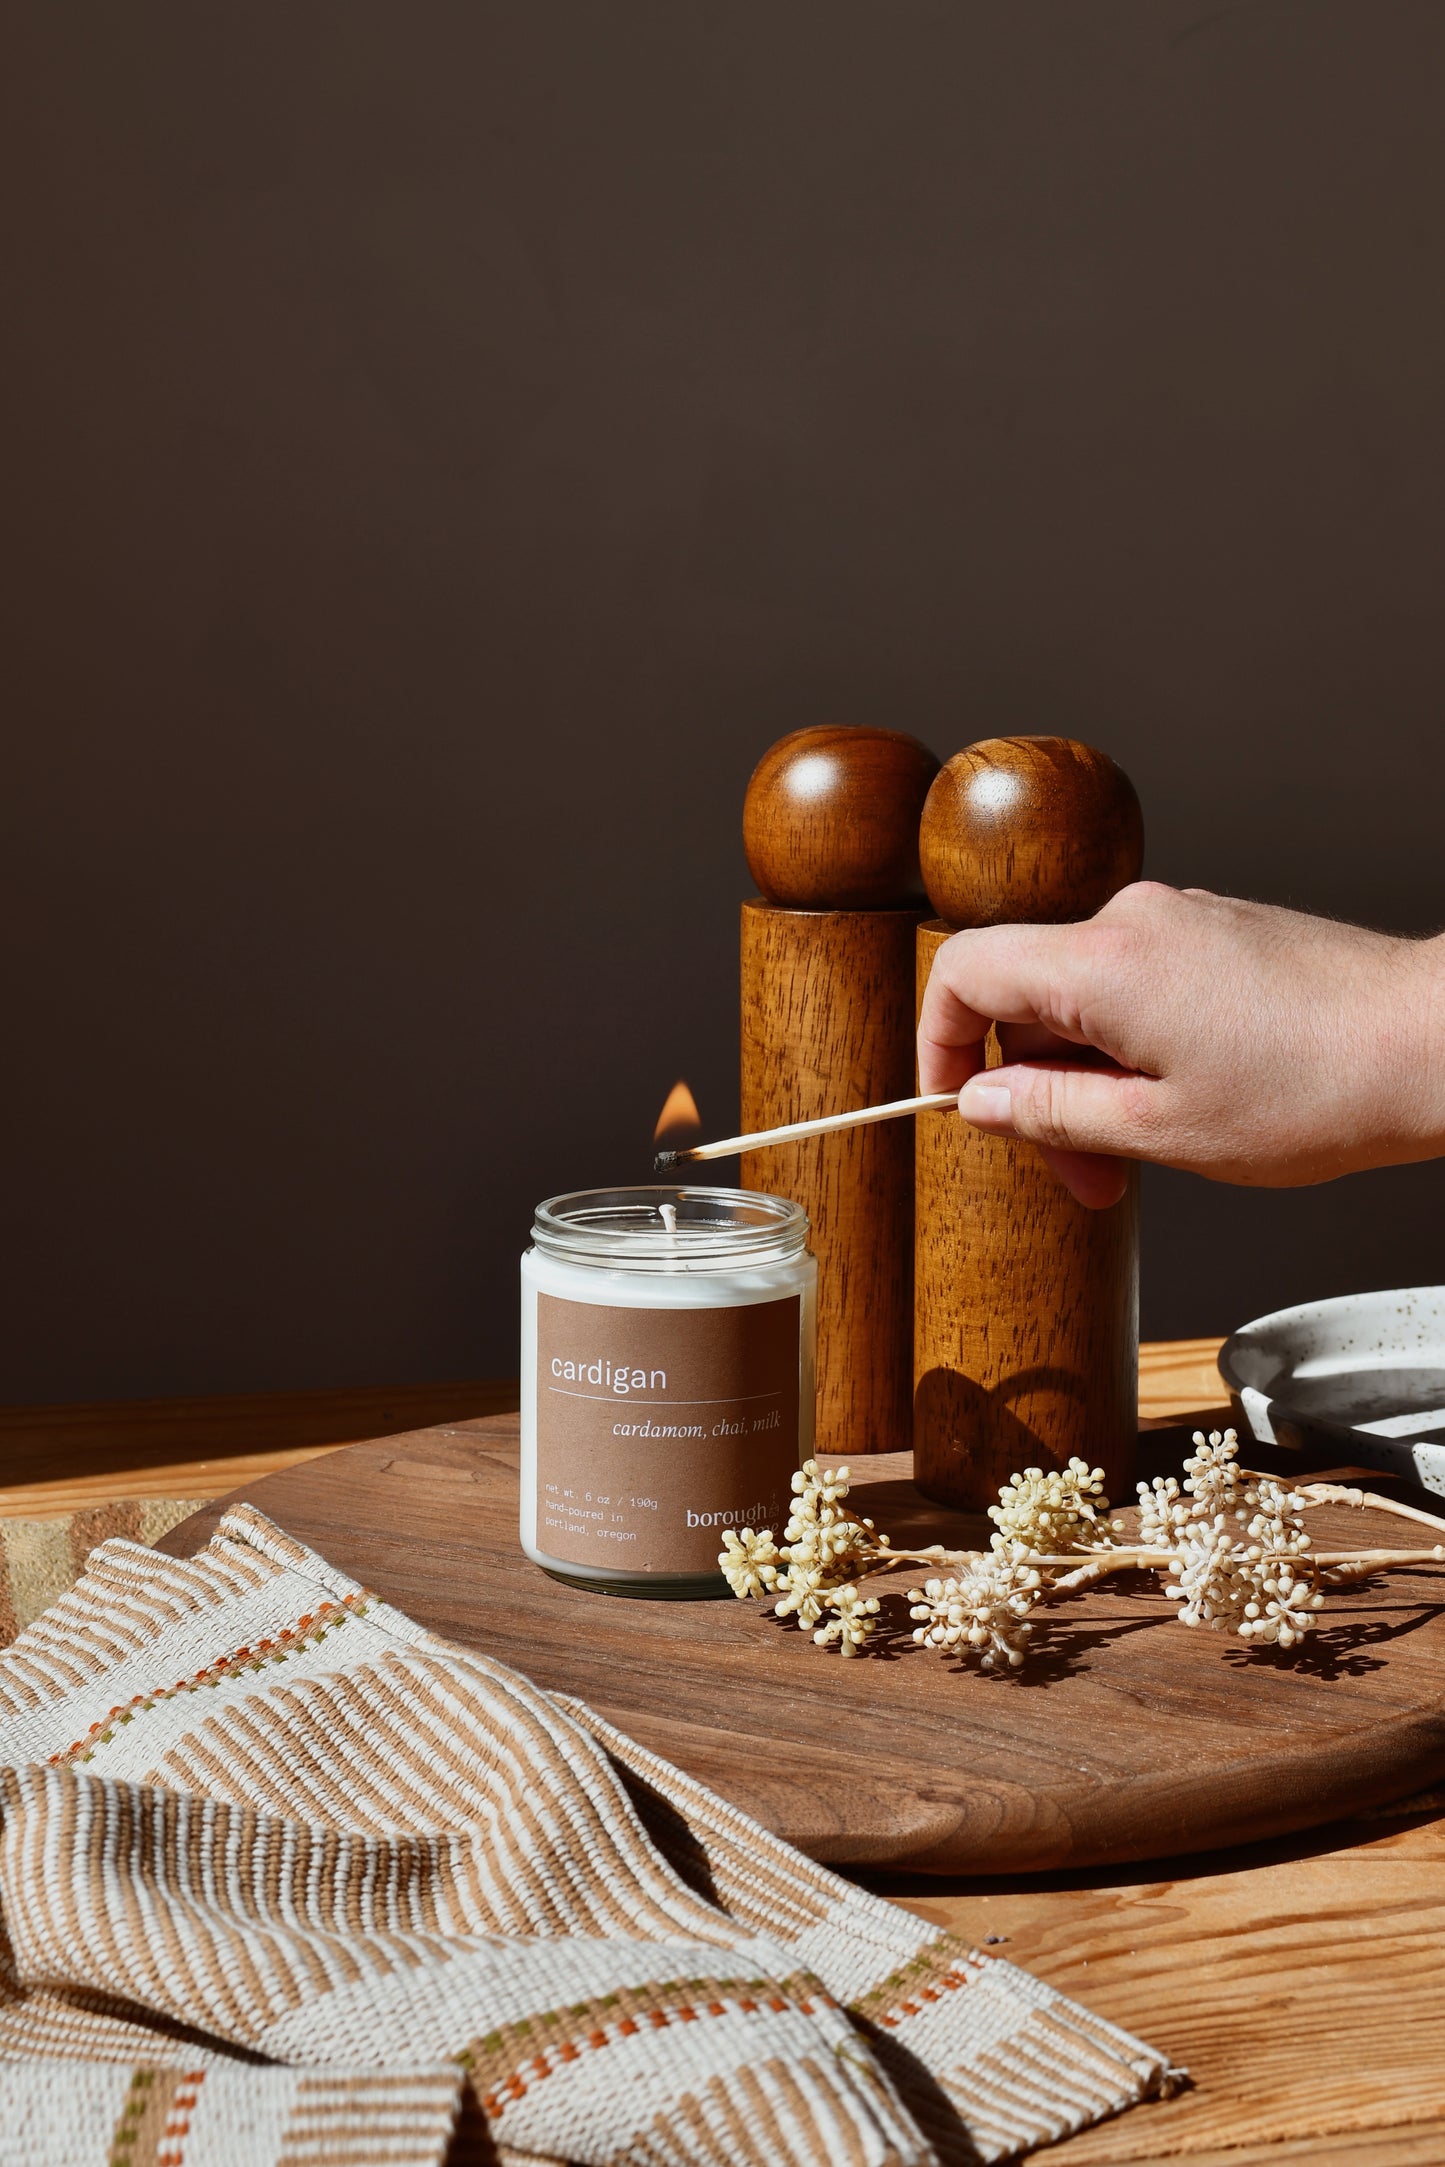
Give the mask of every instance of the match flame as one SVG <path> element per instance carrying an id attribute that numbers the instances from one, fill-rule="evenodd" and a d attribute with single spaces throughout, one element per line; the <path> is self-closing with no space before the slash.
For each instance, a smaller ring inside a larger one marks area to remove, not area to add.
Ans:
<path id="1" fill-rule="evenodd" d="M 686 1082 L 679 1079 L 669 1092 L 656 1124 L 653 1141 L 658 1142 L 664 1135 L 683 1129 L 700 1130 L 702 1124 L 695 1100 Z"/>

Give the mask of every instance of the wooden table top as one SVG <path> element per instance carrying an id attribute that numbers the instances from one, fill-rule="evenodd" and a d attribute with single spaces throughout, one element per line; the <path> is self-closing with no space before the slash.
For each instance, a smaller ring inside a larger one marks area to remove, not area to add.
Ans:
<path id="1" fill-rule="evenodd" d="M 1137 2167 L 1183 2159 L 1197 2167 L 1287 2167 L 1308 2161 L 1327 2167 L 1440 2167 L 1445 2160 L 1445 2066 L 1434 2039 L 1434 2019 L 1445 2016 L 1445 1820 L 1418 1803 L 1409 1814 L 1343 1823 L 1282 1842 L 1132 1868 L 976 1879 L 864 1875 L 881 1892 L 974 1941 L 1000 1936 L 1004 1954 L 1149 2040 L 1191 2071 L 1193 2088 L 1033 2155 L 1064 2167 Z M 1211 1365 L 1217 1340 L 1147 1348 L 1141 1374 L 1141 1416 L 1153 1423 L 1209 1414 L 1219 1390 Z M 441 1424 L 437 1437 L 464 1438 L 472 1424 Z"/>
<path id="2" fill-rule="evenodd" d="M 1192 2073 L 1192 2088 L 1032 2155 L 1044 2167 L 1161 2167 L 1441 2167 L 1445 2160 L 1445 2069 L 1434 2028 L 1445 2016 L 1445 1794 L 1444 1790 L 1405 1813 L 1336 1824 L 1303 1837 L 1138 1868 L 941 1883 L 934 1877 L 863 1876 L 882 1893 L 975 1942 L 997 1934 L 1008 1957 L 1157 2045 Z M 1228 1422 L 1211 1364 L 1219 1342 L 1186 1342 L 1141 1349 L 1140 1412 L 1146 1423 L 1199 1417 L 1205 1427 Z"/>

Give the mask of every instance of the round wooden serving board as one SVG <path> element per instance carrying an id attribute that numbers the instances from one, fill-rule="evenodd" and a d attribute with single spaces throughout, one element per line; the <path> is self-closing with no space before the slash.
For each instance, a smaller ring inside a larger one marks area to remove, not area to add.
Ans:
<path id="1" fill-rule="evenodd" d="M 528 1563 L 517 1548 L 517 1417 L 501 1416 L 355 1445 L 254 1482 L 237 1494 L 418 1620 L 521 1670 L 545 1688 L 572 1694 L 815 1857 L 835 1863 L 954 1873 L 1013 1873 L 1165 1856 L 1287 1833 L 1402 1796 L 1445 1775 L 1445 1585 L 1445 1568 L 1407 1569 L 1330 1600 L 1329 1620 L 1294 1659 L 1179 1626 L 1142 1576 L 1069 1600 L 1020 1675 L 971 1672 L 912 1645 L 902 1574 L 876 1652 L 846 1661 L 755 1604 L 623 1601 L 559 1586 Z M 896 1541 L 981 1543 L 987 1526 L 920 1499 L 902 1454 L 855 1462 L 859 1502 Z M 1406 1522 L 1327 1508 L 1312 1516 L 1320 1547 L 1411 1545 Z M 225 1500 L 177 1528 L 160 1547 L 190 1556 L 208 1536 Z"/>

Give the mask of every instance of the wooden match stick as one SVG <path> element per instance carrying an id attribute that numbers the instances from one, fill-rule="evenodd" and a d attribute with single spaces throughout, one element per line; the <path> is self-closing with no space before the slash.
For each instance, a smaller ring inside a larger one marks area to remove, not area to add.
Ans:
<path id="1" fill-rule="evenodd" d="M 903 1117 L 923 1111 L 957 1106 L 957 1092 L 940 1092 L 891 1102 L 844 1113 L 817 1118 L 676 1151 L 660 1151 L 654 1157 L 654 1171 L 660 1174 L 682 1163 L 715 1159 L 833 1131 Z"/>

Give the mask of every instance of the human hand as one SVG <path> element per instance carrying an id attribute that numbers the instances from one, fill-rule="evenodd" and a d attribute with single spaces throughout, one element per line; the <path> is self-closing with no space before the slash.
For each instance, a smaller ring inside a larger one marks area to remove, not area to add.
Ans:
<path id="1" fill-rule="evenodd" d="M 1425 1159 L 1445 1150 L 1445 940 L 1411 940 L 1198 890 L 1141 881 L 1123 889 L 1093 919 L 1074 925 L 1004 925 L 957 933 L 937 952 L 918 1028 L 921 1091 L 959 1090 L 959 1112 L 982 1131 L 1030 1139 L 1081 1202 L 1102 1208 L 1123 1195 L 1128 1159 L 1147 1159 L 1227 1182 L 1264 1186 L 1304 1185 L 1368 1167 Z M 996 1023 L 1004 1065 L 984 1070 L 985 1039 Z"/>

